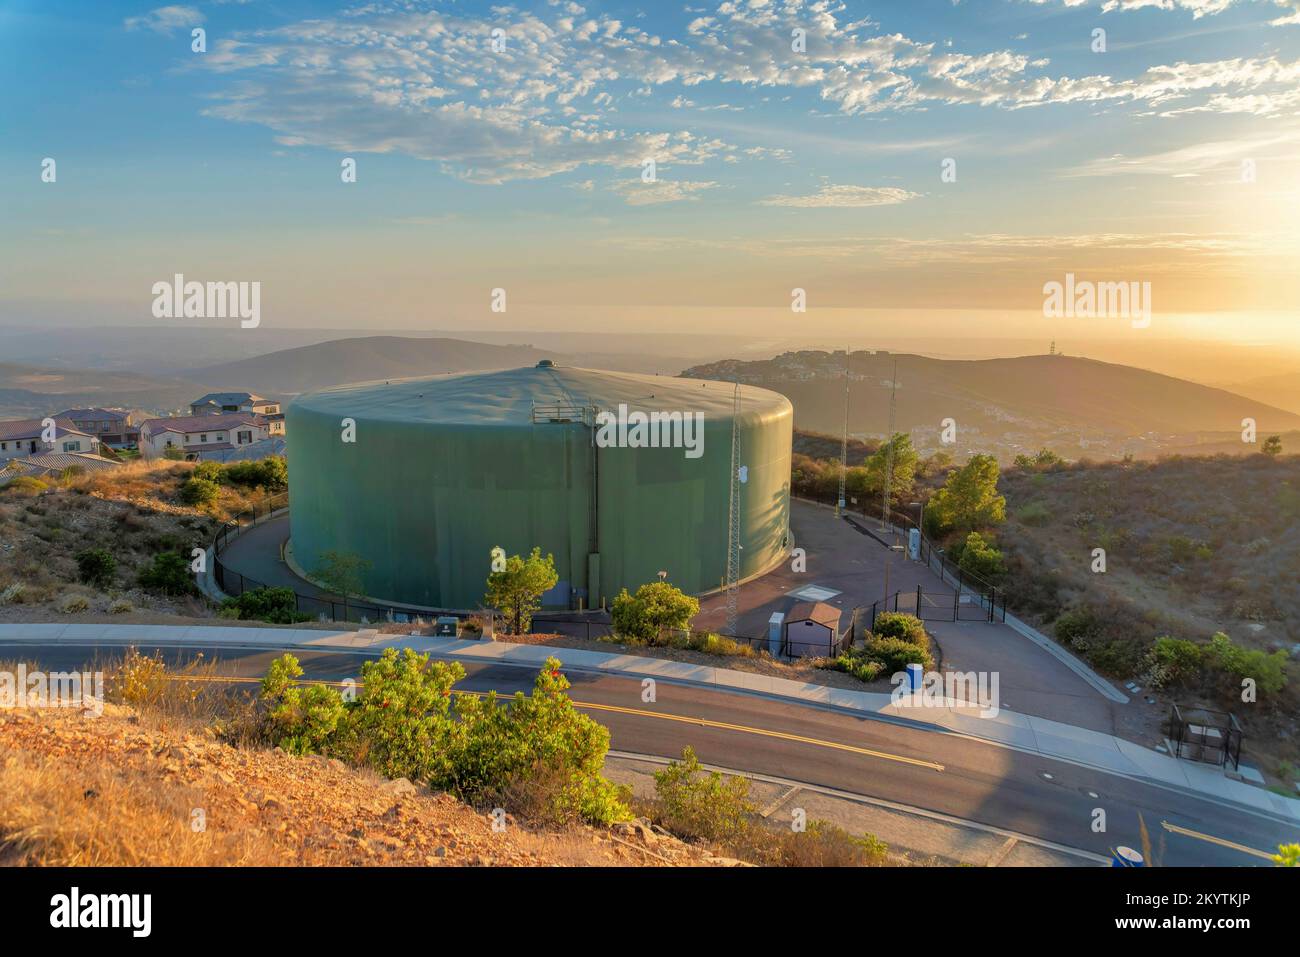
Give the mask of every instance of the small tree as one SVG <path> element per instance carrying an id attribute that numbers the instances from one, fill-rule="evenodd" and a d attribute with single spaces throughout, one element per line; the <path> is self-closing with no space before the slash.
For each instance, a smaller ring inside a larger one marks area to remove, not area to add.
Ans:
<path id="1" fill-rule="evenodd" d="M 968 531 L 1000 523 L 1005 520 L 1005 498 L 997 492 L 999 470 L 996 458 L 990 455 L 980 454 L 972 457 L 966 464 L 949 475 L 945 484 L 931 499 L 925 512 L 927 523 L 931 529 L 941 533 L 953 530 Z"/>
<path id="2" fill-rule="evenodd" d="M 530 628 L 532 615 L 541 607 L 540 598 L 543 593 L 555 586 L 558 581 L 558 574 L 551 553 L 542 558 L 539 547 L 535 547 L 526 559 L 516 555 L 508 557 L 504 570 L 491 572 L 488 577 L 484 604 L 503 613 L 511 634 L 526 634 Z"/>
<path id="3" fill-rule="evenodd" d="M 116 561 L 112 554 L 103 548 L 85 550 L 78 553 L 76 557 L 80 577 L 82 581 L 100 588 L 106 588 L 111 584 L 116 565 Z"/>
<path id="4" fill-rule="evenodd" d="M 669 583 L 660 581 L 640 586 L 633 597 L 624 588 L 613 602 L 611 610 L 614 629 L 618 635 L 654 644 L 667 630 L 679 630 L 688 628 L 692 618 L 699 613 L 699 601 Z"/>
<path id="5" fill-rule="evenodd" d="M 1261 449 L 1262 453 L 1271 457 L 1275 457 L 1282 453 L 1282 443 L 1280 435 L 1271 435 L 1266 438 Z"/>
<path id="6" fill-rule="evenodd" d="M 318 564 L 312 573 L 313 578 L 320 582 L 328 591 L 338 594 L 342 600 L 344 608 L 344 621 L 348 616 L 348 601 L 350 596 L 363 594 L 363 573 L 371 567 L 371 562 L 353 553 L 330 550 L 319 554 Z"/>

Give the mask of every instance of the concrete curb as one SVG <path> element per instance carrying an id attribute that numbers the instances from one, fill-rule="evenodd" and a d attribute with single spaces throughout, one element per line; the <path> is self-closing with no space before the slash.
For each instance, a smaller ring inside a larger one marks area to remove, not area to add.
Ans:
<path id="1" fill-rule="evenodd" d="M 1292 823 L 1300 822 L 1300 801 L 1227 778 L 1215 768 L 1184 761 L 1108 734 L 1014 712 L 982 715 L 978 707 L 948 698 L 935 707 L 895 706 L 890 695 L 841 689 L 761 675 L 642 656 L 500 642 L 379 634 L 376 630 L 346 631 L 220 626 L 136 626 L 93 623 L 71 624 L 0 624 L 0 642 L 63 645 L 99 644 L 172 645 L 200 644 L 241 649 L 343 651 L 377 654 L 389 647 L 406 647 L 444 659 L 538 667 L 549 657 L 561 657 L 567 670 L 653 679 L 759 696 L 942 733 L 958 734 L 995 745 L 1074 764 L 1249 809 Z"/>

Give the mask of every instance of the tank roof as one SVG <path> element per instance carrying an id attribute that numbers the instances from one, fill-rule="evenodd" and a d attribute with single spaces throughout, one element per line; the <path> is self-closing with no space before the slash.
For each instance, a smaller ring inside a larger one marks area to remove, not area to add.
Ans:
<path id="1" fill-rule="evenodd" d="M 530 424 L 536 409 L 596 407 L 613 411 L 622 402 L 629 410 L 699 412 L 707 419 L 728 418 L 733 412 L 733 383 L 710 380 L 575 368 L 540 364 L 532 367 L 350 384 L 304 394 L 293 401 L 294 406 L 317 412 L 394 421 L 496 425 Z M 790 406 L 788 399 L 773 391 L 741 384 L 741 414 L 777 411 Z"/>

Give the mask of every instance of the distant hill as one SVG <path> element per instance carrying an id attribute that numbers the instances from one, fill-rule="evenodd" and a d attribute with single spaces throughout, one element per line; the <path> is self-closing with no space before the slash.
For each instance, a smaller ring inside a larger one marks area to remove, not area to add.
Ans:
<path id="1" fill-rule="evenodd" d="M 897 362 L 896 430 L 909 432 L 920 449 L 938 450 L 943 420 L 952 418 L 957 426 L 957 444 L 948 450 L 959 458 L 976 451 L 992 451 L 1007 460 L 1019 452 L 1046 446 L 1069 458 L 1107 458 L 1129 453 L 1146 457 L 1195 443 L 1198 432 L 1240 432 L 1242 418 L 1253 417 L 1261 434 L 1300 429 L 1300 415 L 1240 395 L 1140 369 L 1074 357 L 1047 355 L 981 360 L 943 360 L 908 354 L 853 352 L 850 363 L 850 436 L 884 435 L 888 427 L 890 388 Z M 732 360 L 691 367 L 683 376 L 745 381 L 781 392 L 793 402 L 796 428 L 838 436 L 844 427 L 844 353 L 797 352 L 754 363 Z"/>
<path id="2" fill-rule="evenodd" d="M 168 410 L 185 406 L 200 394 L 194 383 L 178 378 L 148 376 L 129 372 L 109 372 L 88 370 L 51 369 L 11 363 L 0 363 L 0 418 L 15 419 L 39 417 L 71 407 L 105 405 L 147 410 Z"/>
<path id="3" fill-rule="evenodd" d="M 1300 413 L 1300 373 L 1290 373 L 1278 375 L 1267 376 L 1225 385 L 1228 390 L 1271 404 L 1291 412 Z"/>
<path id="4" fill-rule="evenodd" d="M 186 376 L 216 388 L 248 390 L 266 395 L 285 396 L 351 382 L 525 366 L 546 358 L 558 358 L 552 353 L 520 345 L 494 345 L 453 339 L 376 336 L 336 340 L 274 352 L 251 358 L 187 370 Z"/>

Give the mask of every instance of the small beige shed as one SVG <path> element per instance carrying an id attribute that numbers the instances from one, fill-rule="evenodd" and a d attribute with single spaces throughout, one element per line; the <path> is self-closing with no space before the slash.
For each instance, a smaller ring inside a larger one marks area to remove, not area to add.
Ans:
<path id="1" fill-rule="evenodd" d="M 785 626 L 786 644 L 792 657 L 821 657 L 833 654 L 835 644 L 838 638 L 841 610 L 824 602 L 801 602 L 794 605 L 786 615 Z"/>

